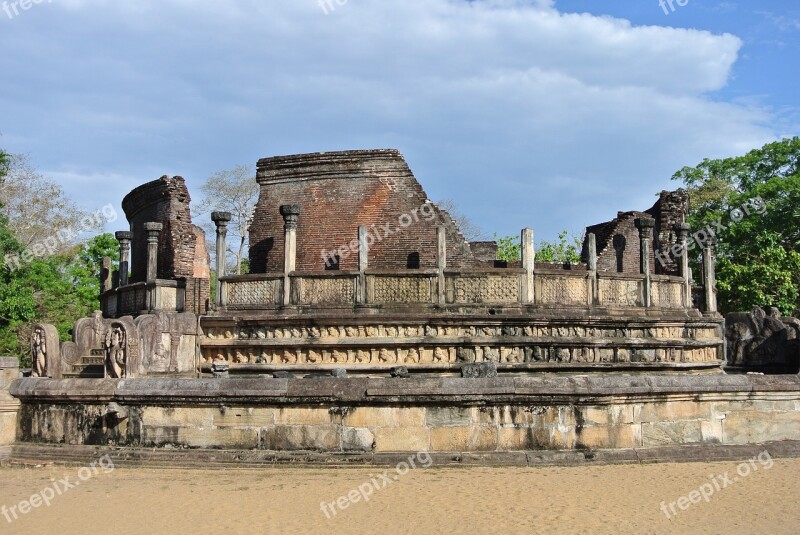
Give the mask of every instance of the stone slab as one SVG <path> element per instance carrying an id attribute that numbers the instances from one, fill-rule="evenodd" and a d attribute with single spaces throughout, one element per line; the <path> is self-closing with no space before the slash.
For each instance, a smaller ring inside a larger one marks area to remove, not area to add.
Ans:
<path id="1" fill-rule="evenodd" d="M 273 451 L 142 448 L 120 448 L 105 446 L 79 446 L 18 443 L 10 447 L 0 447 L 0 461 L 5 455 L 8 462 L 18 465 L 53 463 L 61 465 L 85 465 L 107 454 L 118 467 L 165 467 L 195 469 L 241 469 L 295 466 L 321 466 L 341 468 L 351 466 L 394 466 L 409 459 L 409 452 L 353 453 L 288 452 Z M 525 452 L 437 452 L 428 454 L 432 467 L 495 466 L 577 466 L 590 465 L 741 461 L 753 458 L 766 451 L 774 458 L 800 458 L 800 441 L 783 441 L 762 444 L 737 446 L 707 445 L 611 450 L 561 451 L 548 450 Z"/>

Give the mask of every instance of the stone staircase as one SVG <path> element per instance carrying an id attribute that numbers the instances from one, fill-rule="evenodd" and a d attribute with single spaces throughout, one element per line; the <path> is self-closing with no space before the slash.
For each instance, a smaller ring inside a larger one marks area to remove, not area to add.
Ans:
<path id="1" fill-rule="evenodd" d="M 89 356 L 82 356 L 77 363 L 72 365 L 70 370 L 65 370 L 63 374 L 64 378 L 104 378 L 104 367 L 105 357 L 103 348 L 93 348 Z"/>

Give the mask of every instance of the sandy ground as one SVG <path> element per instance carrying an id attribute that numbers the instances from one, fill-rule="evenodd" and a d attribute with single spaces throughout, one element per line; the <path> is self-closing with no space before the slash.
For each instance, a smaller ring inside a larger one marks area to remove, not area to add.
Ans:
<path id="1" fill-rule="evenodd" d="M 751 464 L 745 478 L 736 473 L 747 471 L 735 462 L 716 463 L 528 468 L 418 468 L 401 475 L 393 467 L 382 477 L 385 469 L 284 468 L 208 471 L 149 469 L 112 469 L 95 474 L 72 467 L 9 468 L 0 470 L 0 525 L 0 533 L 39 534 L 171 534 L 420 533 L 424 534 L 601 533 L 800 533 L 800 459 Z M 54 484 L 61 490 L 49 503 L 20 515 L 20 501 L 50 494 Z M 707 502 L 690 503 L 690 492 L 715 481 L 719 484 Z M 340 505 L 327 506 L 327 517 L 319 504 L 339 499 Z M 80 485 L 63 491 L 61 478 Z M 366 503 L 357 488 L 371 495 Z M 683 511 L 676 501 L 686 495 Z M 674 501 L 676 514 L 669 512 L 669 503 Z M 671 519 L 659 508 L 662 500 Z M 358 501 L 345 498 L 352 490 Z M 19 518 L 13 519 L 12 505 Z"/>

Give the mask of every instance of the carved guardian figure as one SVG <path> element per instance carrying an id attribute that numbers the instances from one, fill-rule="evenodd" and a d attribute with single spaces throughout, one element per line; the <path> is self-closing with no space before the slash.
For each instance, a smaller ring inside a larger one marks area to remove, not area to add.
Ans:
<path id="1" fill-rule="evenodd" d="M 42 328 L 38 327 L 33 331 L 32 338 L 32 345 L 31 349 L 32 357 L 32 363 L 33 367 L 31 376 L 35 377 L 45 377 L 47 374 L 46 368 L 47 364 L 47 357 L 46 359 L 47 349 L 46 334 Z"/>
<path id="2" fill-rule="evenodd" d="M 32 364 L 31 377 L 43 377 L 60 378 L 60 362 L 61 356 L 59 335 L 55 326 L 48 324 L 34 324 L 30 340 L 30 352 Z"/>
<path id="3" fill-rule="evenodd" d="M 118 325 L 114 325 L 107 331 L 104 343 L 105 354 L 106 372 L 107 376 L 113 378 L 121 378 L 125 376 L 126 358 L 126 334 L 124 329 Z"/>

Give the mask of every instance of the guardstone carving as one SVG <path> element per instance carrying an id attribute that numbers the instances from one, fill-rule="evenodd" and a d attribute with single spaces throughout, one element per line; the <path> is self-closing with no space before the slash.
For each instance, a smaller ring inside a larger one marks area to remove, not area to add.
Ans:
<path id="1" fill-rule="evenodd" d="M 61 356 L 60 349 L 60 344 L 58 332 L 54 325 L 46 324 L 36 324 L 33 329 L 31 336 L 31 348 L 32 370 L 31 375 L 34 377 L 59 377 Z"/>

